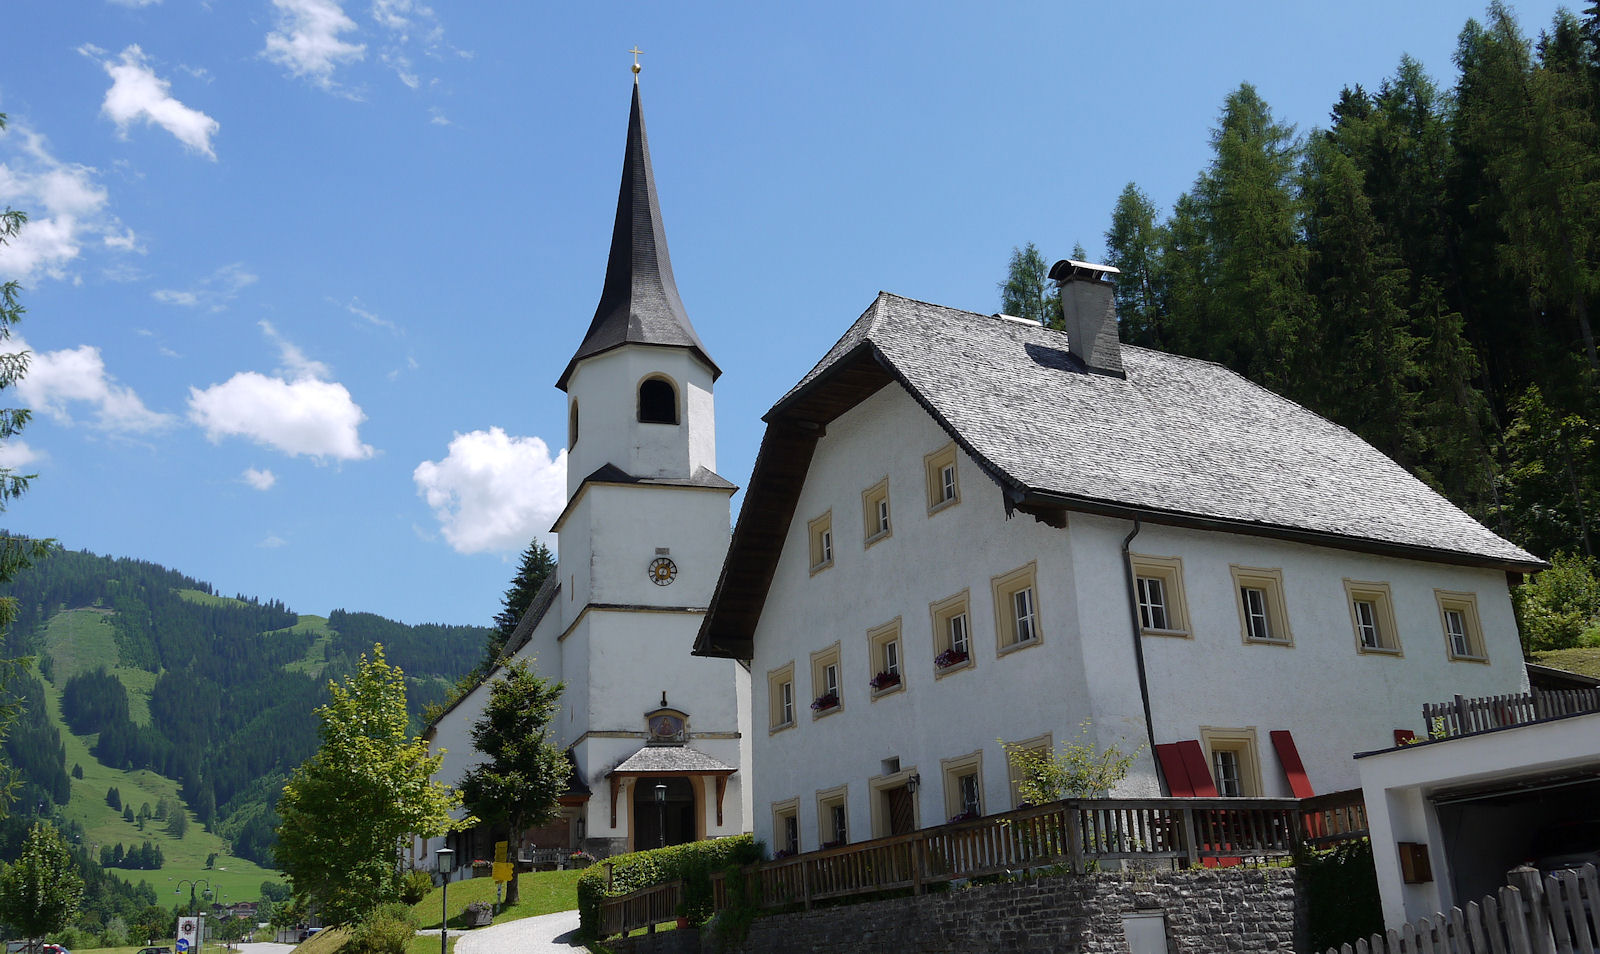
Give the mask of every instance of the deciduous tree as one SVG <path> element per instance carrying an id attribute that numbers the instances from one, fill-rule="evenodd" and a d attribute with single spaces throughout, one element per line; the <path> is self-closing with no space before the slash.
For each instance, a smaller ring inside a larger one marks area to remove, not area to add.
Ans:
<path id="1" fill-rule="evenodd" d="M 386 664 L 380 644 L 369 659 L 363 654 L 355 673 L 342 684 L 330 684 L 331 701 L 316 710 L 320 723 L 321 747 L 296 770 L 285 787 L 276 809 L 283 820 L 278 830 L 277 861 L 290 879 L 297 899 L 313 903 L 329 924 L 352 924 L 382 904 L 398 899 L 401 840 L 411 834 L 432 838 L 469 825 L 477 819 L 452 820 L 452 814 L 461 807 L 458 793 L 432 779 L 443 758 L 429 755 L 427 743 L 409 735 L 403 672 Z"/>
<path id="2" fill-rule="evenodd" d="M 548 822 L 558 813 L 558 798 L 565 786 L 569 766 L 561 750 L 552 743 L 548 726 L 559 710 L 559 697 L 565 686 L 539 677 L 527 660 L 519 660 L 506 667 L 491 685 L 483 714 L 471 731 L 474 746 L 486 759 L 462 778 L 461 789 L 464 802 L 479 818 L 507 834 L 507 840 L 514 848 L 522 830 Z M 507 890 L 507 904 L 518 901 L 518 882 L 512 879 Z"/>
<path id="3" fill-rule="evenodd" d="M 76 914 L 83 895 L 84 884 L 60 835 L 53 826 L 45 822 L 38 822 L 30 827 L 19 858 L 0 872 L 0 920 L 14 927 L 31 940 L 59 931 L 67 925 Z"/>

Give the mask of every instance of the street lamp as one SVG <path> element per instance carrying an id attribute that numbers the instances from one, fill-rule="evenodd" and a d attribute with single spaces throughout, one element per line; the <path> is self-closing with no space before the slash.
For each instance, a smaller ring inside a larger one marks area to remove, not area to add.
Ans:
<path id="1" fill-rule="evenodd" d="M 209 893 L 211 887 L 206 879 L 200 879 L 197 881 L 189 879 L 181 879 L 175 889 L 175 893 L 181 893 L 181 888 L 185 883 L 189 884 L 191 891 L 191 904 L 190 906 L 191 916 L 196 915 L 196 889 L 198 885 L 204 885 L 207 893 Z"/>
<path id="2" fill-rule="evenodd" d="M 448 916 L 448 905 L 447 901 L 449 876 L 455 852 L 447 847 L 442 847 L 436 852 L 437 860 L 437 866 L 442 878 L 441 906 L 441 954 L 447 954 Z"/>
<path id="3" fill-rule="evenodd" d="M 655 798 L 658 808 L 658 847 L 665 847 L 665 834 L 664 815 L 667 790 L 667 786 L 663 783 L 658 783 L 655 787 Z"/>

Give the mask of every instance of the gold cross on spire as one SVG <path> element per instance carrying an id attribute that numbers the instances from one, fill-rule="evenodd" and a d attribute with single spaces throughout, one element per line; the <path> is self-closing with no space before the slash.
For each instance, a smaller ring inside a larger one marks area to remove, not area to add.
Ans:
<path id="1" fill-rule="evenodd" d="M 628 51 L 634 55 L 634 60 L 632 66 L 632 71 L 636 76 L 640 73 L 641 67 L 637 58 L 645 51 L 638 50 L 636 46 Z"/>

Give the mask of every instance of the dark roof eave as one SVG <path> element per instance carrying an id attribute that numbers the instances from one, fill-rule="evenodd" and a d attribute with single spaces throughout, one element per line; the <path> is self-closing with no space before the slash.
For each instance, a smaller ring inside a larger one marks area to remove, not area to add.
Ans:
<path id="1" fill-rule="evenodd" d="M 627 345 L 682 349 L 687 350 L 710 371 L 714 383 L 723 373 L 718 366 L 702 348 L 688 344 L 678 344 L 655 342 L 620 341 L 609 346 L 587 353 L 575 355 L 568 363 L 557 382 L 556 387 L 565 393 L 570 378 L 579 363 L 599 356 Z"/>
<path id="2" fill-rule="evenodd" d="M 1016 497 L 1017 506 L 1080 512 L 1125 519 L 1138 519 L 1153 523 L 1196 529 L 1244 534 L 1358 552 L 1455 565 L 1519 572 L 1539 571 L 1550 567 L 1546 562 L 1509 560 L 1486 555 L 1271 524 L 1228 519 L 1076 496 L 1029 488 Z"/>

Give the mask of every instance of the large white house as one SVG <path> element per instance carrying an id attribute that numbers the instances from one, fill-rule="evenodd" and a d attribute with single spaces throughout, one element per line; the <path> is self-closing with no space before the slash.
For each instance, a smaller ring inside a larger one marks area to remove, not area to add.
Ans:
<path id="1" fill-rule="evenodd" d="M 691 324 L 675 287 L 635 83 L 614 232 L 600 303 L 584 338 L 558 381 L 568 405 L 568 503 L 557 521 L 559 564 L 508 641 L 503 660 L 532 659 L 538 672 L 567 684 L 553 732 L 574 766 L 561 823 L 528 836 L 522 847 L 585 848 L 600 855 L 744 832 L 748 810 L 749 677 L 734 661 L 696 658 L 690 652 L 729 540 L 729 498 L 737 488 L 716 474 L 713 384 L 720 373 Z M 481 758 L 470 742 L 471 727 L 479 718 L 498 669 L 431 725 L 428 738 L 446 753 L 438 778 L 453 785 Z M 487 857 L 488 845 L 457 836 L 461 859 Z M 437 840 L 416 846 L 415 865 L 428 866 Z"/>
<path id="2" fill-rule="evenodd" d="M 753 685 L 752 829 L 776 851 L 812 849 L 1010 809 L 1018 796 L 1000 741 L 1047 748 L 1077 737 L 1141 754 L 1117 795 L 1304 795 L 1357 787 L 1354 754 L 1420 731 L 1423 702 L 1527 689 L 1507 582 L 1542 562 L 1483 527 L 1352 433 L 1216 364 L 1119 344 L 1107 268 L 1063 261 L 1051 273 L 1062 285 L 1067 331 L 881 294 L 819 363 L 774 406 L 716 592 L 695 644 L 698 655 L 748 661 Z"/>

